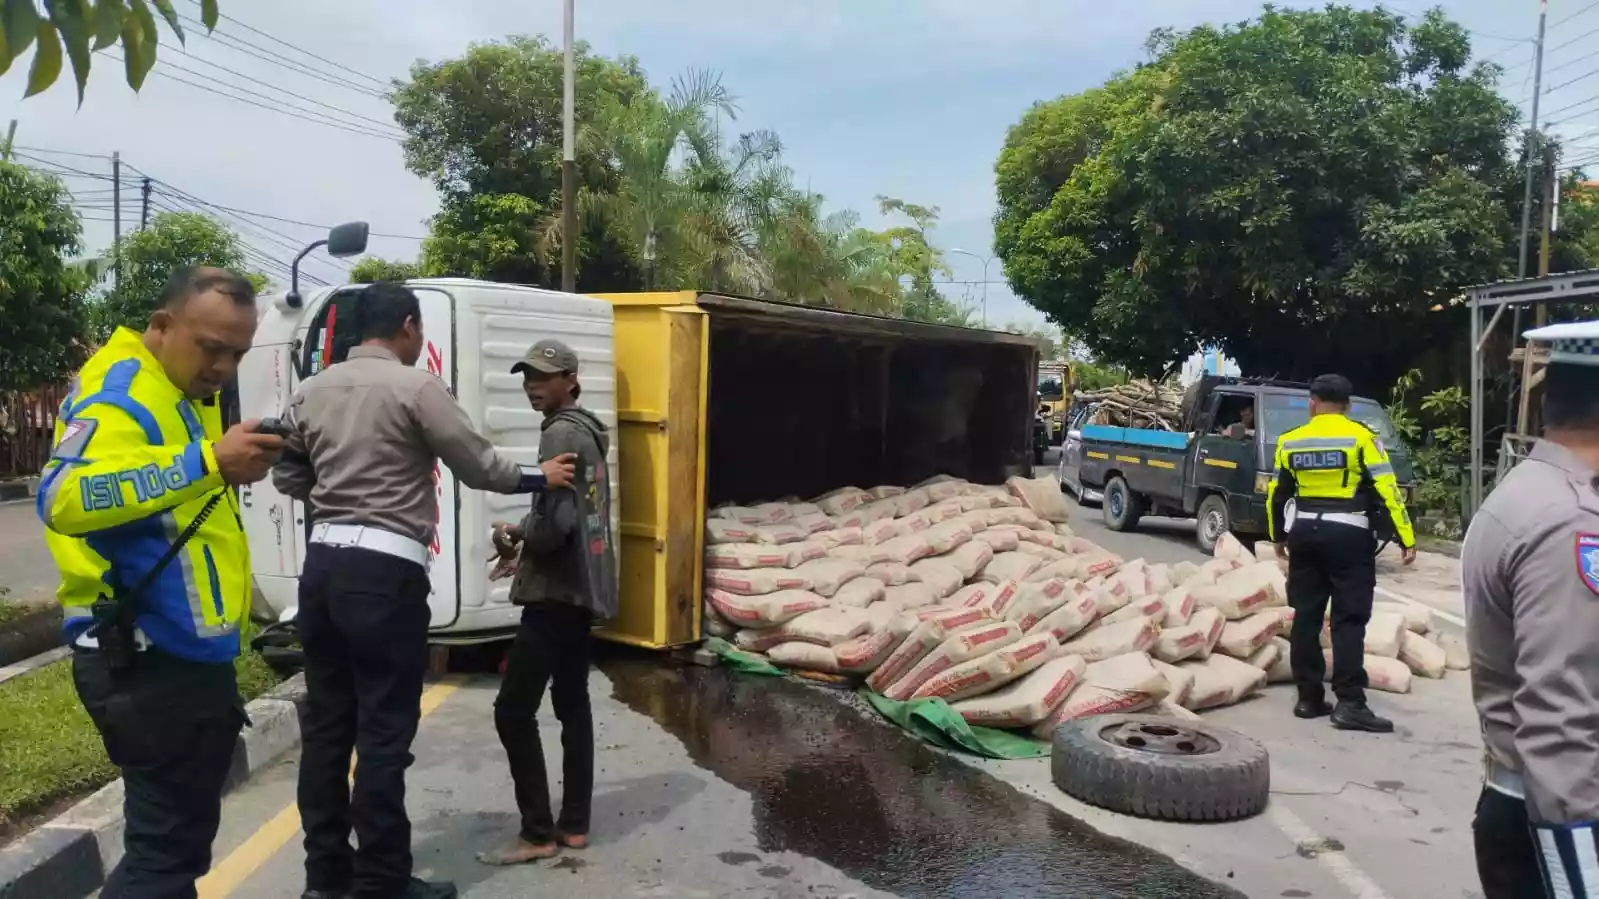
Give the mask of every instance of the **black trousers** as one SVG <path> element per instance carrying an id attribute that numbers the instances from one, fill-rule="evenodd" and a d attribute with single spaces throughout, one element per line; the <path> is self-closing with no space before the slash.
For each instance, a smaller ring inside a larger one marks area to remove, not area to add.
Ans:
<path id="1" fill-rule="evenodd" d="M 594 732 L 588 692 L 592 617 L 587 610 L 557 602 L 524 606 L 522 620 L 513 644 L 495 706 L 495 724 L 508 758 L 521 820 L 521 837 L 529 843 L 544 844 L 553 841 L 557 828 L 564 834 L 588 834 L 594 775 Z M 563 794 L 559 821 L 552 820 L 551 801 L 543 748 L 536 719 L 547 686 L 550 690 L 555 714 L 560 723 L 563 752 Z"/>
<path id="2" fill-rule="evenodd" d="M 412 871 L 411 830 L 405 806 L 405 772 L 414 760 L 410 750 L 420 719 L 420 699 L 427 667 L 428 575 L 419 564 L 372 551 L 310 544 L 301 579 L 297 623 L 305 654 L 307 695 L 302 717 L 302 755 L 297 797 L 303 826 L 308 890 L 348 891 L 362 899 L 390 899 L 403 893 Z M 353 790 L 348 781 L 352 749 L 357 759 Z M 352 825 L 360 848 L 350 846 Z"/>
<path id="3" fill-rule="evenodd" d="M 105 656 L 99 651 L 74 648 L 73 673 L 77 693 L 100 734 L 110 761 L 121 770 L 125 788 L 124 854 L 99 894 L 106 899 L 194 899 L 195 881 L 210 869 L 212 843 L 218 830 L 222 794 L 245 718 L 232 664 L 196 664 L 151 648 L 138 654 L 132 670 L 113 673 Z"/>
<path id="4" fill-rule="evenodd" d="M 1375 540 L 1370 530 L 1344 524 L 1302 518 L 1295 521 L 1287 539 L 1290 555 L 1287 582 L 1288 601 L 1295 614 L 1290 636 L 1292 669 L 1301 699 L 1316 699 L 1324 696 L 1322 683 L 1326 668 L 1319 637 L 1331 602 L 1330 626 L 1333 662 L 1332 690 L 1340 701 L 1363 703 L 1367 679 L 1363 661 L 1366 626 L 1371 616 L 1376 579 Z"/>
<path id="5" fill-rule="evenodd" d="M 1477 867 L 1485 899 L 1544 899 L 1547 895 L 1524 800 L 1514 798 L 1485 787 L 1480 795 L 1473 824 L 1473 833 Z"/>

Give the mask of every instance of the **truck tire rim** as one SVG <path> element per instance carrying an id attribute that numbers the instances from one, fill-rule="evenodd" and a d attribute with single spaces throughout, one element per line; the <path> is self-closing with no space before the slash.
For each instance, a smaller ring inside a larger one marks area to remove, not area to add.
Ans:
<path id="1" fill-rule="evenodd" d="M 1213 543 L 1218 540 L 1225 529 L 1224 515 L 1219 511 L 1211 511 L 1206 517 L 1203 523 L 1204 535 L 1207 541 Z"/>
<path id="2" fill-rule="evenodd" d="M 1190 756 L 1211 754 L 1220 751 L 1221 743 L 1209 734 L 1178 724 L 1155 724 L 1140 722 L 1124 722 L 1105 727 L 1099 733 L 1100 739 L 1117 746 L 1131 750 L 1166 755 Z"/>
<path id="3" fill-rule="evenodd" d="M 1113 517 L 1121 517 L 1123 510 L 1123 498 L 1121 490 L 1111 490 L 1109 497 L 1110 509 Z"/>

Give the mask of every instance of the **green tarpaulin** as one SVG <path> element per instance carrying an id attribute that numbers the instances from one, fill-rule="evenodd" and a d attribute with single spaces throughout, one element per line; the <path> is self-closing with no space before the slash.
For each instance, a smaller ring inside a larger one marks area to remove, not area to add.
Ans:
<path id="1" fill-rule="evenodd" d="M 1050 752 L 1049 744 L 1009 731 L 970 725 L 942 699 L 930 698 L 899 702 L 862 688 L 859 693 L 885 718 L 930 744 L 995 759 L 1021 759 L 1047 756 Z"/>
<path id="2" fill-rule="evenodd" d="M 723 639 L 713 637 L 705 640 L 704 647 L 720 658 L 722 664 L 740 672 L 768 676 L 786 676 L 787 672 L 771 664 L 762 658 L 737 648 Z"/>

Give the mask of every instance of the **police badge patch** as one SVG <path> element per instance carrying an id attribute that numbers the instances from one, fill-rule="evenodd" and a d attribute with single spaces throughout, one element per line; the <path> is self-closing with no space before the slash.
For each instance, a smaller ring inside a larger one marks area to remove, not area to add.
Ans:
<path id="1" fill-rule="evenodd" d="M 1599 534 L 1583 533 L 1576 537 L 1576 558 L 1580 577 L 1591 591 L 1599 596 Z"/>

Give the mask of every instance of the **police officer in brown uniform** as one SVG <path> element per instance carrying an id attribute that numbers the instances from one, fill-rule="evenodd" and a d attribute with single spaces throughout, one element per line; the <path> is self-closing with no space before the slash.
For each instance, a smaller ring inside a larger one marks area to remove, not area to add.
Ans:
<path id="1" fill-rule="evenodd" d="M 303 746 L 298 791 L 306 854 L 307 899 L 444 899 L 457 895 L 454 886 L 411 879 L 410 826 L 405 807 L 405 771 L 409 767 L 426 667 L 430 552 L 438 512 L 433 472 L 441 460 L 466 487 L 510 494 L 570 485 L 574 470 L 570 454 L 527 468 L 501 455 L 473 426 L 440 379 L 415 366 L 424 346 L 420 306 L 415 293 L 400 284 L 380 283 L 367 288 L 357 303 L 358 345 L 345 360 L 307 380 L 283 417 L 290 430 L 273 482 L 281 492 L 308 503 L 314 516 L 295 615 L 306 657 L 307 706 L 301 713 Z M 353 791 L 347 781 L 352 749 L 358 754 Z M 360 848 L 350 846 L 352 824 Z"/>
<path id="2" fill-rule="evenodd" d="M 1512 470 L 1489 496 L 1470 525 L 1461 553 L 1473 692 L 1485 742 L 1485 781 L 1473 823 L 1477 863 L 1485 899 L 1599 899 L 1599 676 L 1599 321 L 1551 326 L 1526 333 L 1527 339 L 1551 342 L 1543 403 L 1544 435 L 1527 459 Z"/>

